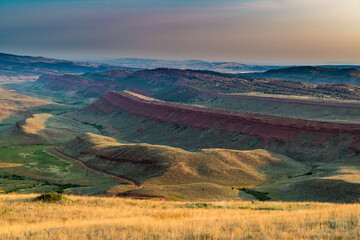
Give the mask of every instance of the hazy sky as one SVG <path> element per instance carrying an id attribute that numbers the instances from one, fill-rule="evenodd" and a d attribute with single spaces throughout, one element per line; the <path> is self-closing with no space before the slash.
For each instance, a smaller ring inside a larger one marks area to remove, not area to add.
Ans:
<path id="1" fill-rule="evenodd" d="M 360 0 L 184 0 L 0 0 L 0 51 L 9 53 L 47 56 L 63 58 L 112 57 L 134 57 L 149 58 L 223 60 L 258 63 L 289 64 L 309 64 L 333 62 L 360 64 Z"/>

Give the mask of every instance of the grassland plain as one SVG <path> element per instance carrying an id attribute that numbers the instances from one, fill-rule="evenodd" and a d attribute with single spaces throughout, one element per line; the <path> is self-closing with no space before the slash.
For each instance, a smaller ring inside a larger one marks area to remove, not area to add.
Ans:
<path id="1" fill-rule="evenodd" d="M 111 178 L 88 170 L 76 163 L 59 158 L 49 154 L 47 151 L 48 146 L 39 145 L 33 146 L 16 146 L 0 148 L 0 191 L 5 193 L 14 192 L 26 193 L 55 191 L 76 194 L 98 194 L 114 186 L 121 185 L 122 183 Z"/>
<path id="2" fill-rule="evenodd" d="M 136 200 L 115 198 L 66 196 L 68 200 L 57 203 L 45 203 L 32 201 L 39 195 L 5 194 L 0 196 L 0 239 L 153 239 L 360 239 L 360 204 L 338 204 L 307 202 L 300 203 L 280 202 L 232 201 L 192 203 L 186 202 L 165 202 L 150 200 Z"/>

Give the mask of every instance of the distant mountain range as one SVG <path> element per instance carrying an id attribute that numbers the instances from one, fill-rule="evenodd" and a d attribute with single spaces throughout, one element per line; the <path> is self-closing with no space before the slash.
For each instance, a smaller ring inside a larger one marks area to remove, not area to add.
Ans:
<path id="1" fill-rule="evenodd" d="M 211 62 L 199 60 L 166 60 L 152 59 L 130 58 L 117 58 L 119 59 L 101 60 L 96 60 L 97 62 L 101 62 L 105 64 L 115 65 L 132 68 L 141 68 L 146 69 L 165 68 L 187 69 L 198 70 L 207 70 L 220 72 L 227 73 L 238 73 L 259 72 L 268 71 L 266 70 L 282 68 L 283 66 L 252 65 L 248 64 L 244 64 L 236 62 Z"/>
<path id="2" fill-rule="evenodd" d="M 289 67 L 293 66 L 264 65 L 246 64 L 241 63 L 237 62 L 214 62 L 199 60 L 167 60 L 153 59 L 131 58 L 117 58 L 119 59 L 96 60 L 96 62 L 100 62 L 105 64 L 121 66 L 131 68 L 145 69 L 166 68 L 186 69 L 199 70 L 206 70 L 219 72 L 226 73 L 233 73 L 235 74 L 240 73 L 259 72 L 263 72 L 274 69 L 280 69 Z M 338 69 L 352 68 L 360 70 L 360 66 L 356 65 L 320 65 L 316 67 L 331 68 L 340 68 Z"/>
<path id="3" fill-rule="evenodd" d="M 352 68 L 330 68 L 307 66 L 301 66 L 299 67 L 292 67 L 280 69 L 274 69 L 261 73 L 253 73 L 249 75 L 254 76 L 260 78 L 265 78 L 275 80 L 291 81 L 295 81 L 317 85 L 322 84 L 342 84 L 360 86 L 360 69 L 359 65 L 357 70 L 353 65 Z"/>

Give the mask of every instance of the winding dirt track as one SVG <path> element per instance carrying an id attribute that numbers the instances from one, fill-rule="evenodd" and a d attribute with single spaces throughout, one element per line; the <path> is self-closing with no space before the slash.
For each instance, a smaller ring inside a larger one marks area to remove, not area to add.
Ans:
<path id="1" fill-rule="evenodd" d="M 87 169 L 94 172 L 104 175 L 109 176 L 115 179 L 126 182 L 133 186 L 133 189 L 137 189 L 140 188 L 140 184 L 136 182 L 126 178 L 115 175 L 105 172 L 92 168 L 86 165 L 86 164 L 79 160 L 69 156 L 56 150 L 55 146 L 51 146 L 51 151 L 57 155 L 69 160 L 77 162 L 82 166 Z M 152 196 L 154 197 L 146 196 L 124 195 L 118 194 L 117 197 L 131 198 L 136 199 L 158 199 L 163 201 L 167 201 L 168 199 L 164 197 L 162 197 Z"/>
<path id="2" fill-rule="evenodd" d="M 98 170 L 90 167 L 86 165 L 86 164 L 79 160 L 69 156 L 56 150 L 55 146 L 52 146 L 51 149 L 52 151 L 58 155 L 59 155 L 64 158 L 77 162 L 81 165 L 87 169 L 100 174 L 106 175 L 111 177 L 128 183 L 134 187 L 134 189 L 139 188 L 140 186 L 140 184 L 138 184 L 134 181 L 121 177 Z"/>

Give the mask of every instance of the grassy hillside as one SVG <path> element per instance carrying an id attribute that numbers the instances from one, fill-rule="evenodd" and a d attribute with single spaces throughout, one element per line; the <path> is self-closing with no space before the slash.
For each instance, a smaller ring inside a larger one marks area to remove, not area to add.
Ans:
<path id="1" fill-rule="evenodd" d="M 0 131 L 2 128 L 2 124 L 3 126 L 13 121 L 23 119 L 31 114 L 31 112 L 24 109 L 28 108 L 51 104 L 50 101 L 43 100 L 36 98 L 16 93 L 17 92 L 6 90 L 0 86 Z M 1 80 L 0 83 L 1 86 Z"/>
<path id="2" fill-rule="evenodd" d="M 205 149 L 193 152 L 188 151 L 178 148 L 158 145 L 119 143 L 115 139 L 88 133 L 76 138 L 58 149 L 68 155 L 81 160 L 88 166 L 110 173 L 128 178 L 141 183 L 142 187 L 134 190 L 127 194 L 144 195 L 174 195 L 189 199 L 197 199 L 196 194 L 198 190 L 207 196 L 219 197 L 226 186 L 230 190 L 235 190 L 234 187 L 252 187 L 265 182 L 286 177 L 290 175 L 307 173 L 309 168 L 289 158 L 263 150 L 242 151 L 223 149 Z M 187 188 L 191 191 L 182 191 Z"/>
<path id="3" fill-rule="evenodd" d="M 309 200 L 321 202 L 344 202 L 351 203 L 360 201 L 360 165 L 356 159 L 355 161 L 339 162 L 323 164 L 320 164 L 316 167 L 308 174 L 295 176 L 270 184 L 266 184 L 256 189 L 260 191 L 270 192 L 269 196 L 275 199 L 285 201 L 305 201 Z"/>
<path id="4" fill-rule="evenodd" d="M 359 239 L 360 204 L 335 204 L 308 202 L 301 203 L 251 202 L 247 201 L 215 202 L 200 202 L 196 203 L 149 201 L 112 198 L 66 196 L 67 200 L 57 203 L 34 202 L 33 199 L 38 195 L 0 195 L 0 221 L 2 225 L 0 232 L 0 239 L 153 239 L 274 239 Z"/>

